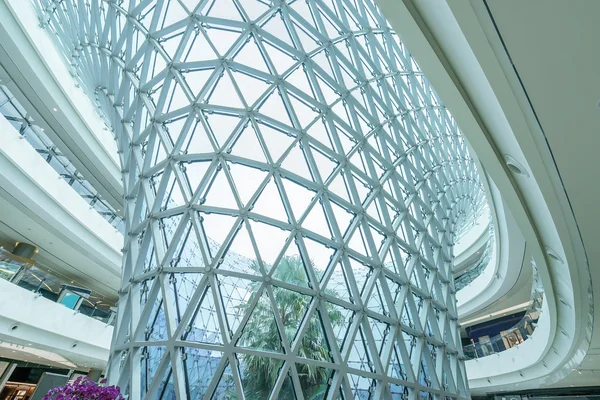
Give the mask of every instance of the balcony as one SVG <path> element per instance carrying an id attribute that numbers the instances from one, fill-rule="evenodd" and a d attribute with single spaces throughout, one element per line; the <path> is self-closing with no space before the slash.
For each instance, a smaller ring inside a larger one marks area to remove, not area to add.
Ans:
<path id="1" fill-rule="evenodd" d="M 84 287 L 75 281 L 37 265 L 33 260 L 17 256 L 0 247 L 0 278 L 10 282 L 18 286 L 82 314 L 112 326 L 115 316 L 115 304 L 108 299 Z"/>

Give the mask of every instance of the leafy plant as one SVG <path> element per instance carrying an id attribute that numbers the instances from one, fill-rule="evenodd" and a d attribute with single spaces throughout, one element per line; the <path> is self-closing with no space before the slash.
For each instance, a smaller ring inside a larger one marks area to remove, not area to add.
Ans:
<path id="1" fill-rule="evenodd" d="M 119 387 L 113 386 L 105 386 L 99 385 L 95 382 L 90 380 L 86 377 L 78 377 L 75 381 L 67 385 L 50 390 L 43 398 L 43 400 L 123 400 Z M 104 384 L 107 380 L 103 380 L 100 384 Z"/>
<path id="2" fill-rule="evenodd" d="M 309 296 L 273 285 L 273 294 L 277 310 L 273 309 L 271 302 L 264 291 L 256 305 L 240 339 L 240 344 L 245 347 L 283 353 L 281 346 L 283 334 L 290 344 L 295 338 L 296 333 L 303 321 L 311 299 Z M 264 399 L 268 397 L 277 380 L 283 362 L 276 358 L 247 354 L 243 354 L 243 361 L 245 372 L 242 382 L 246 398 L 252 400 Z M 315 311 L 300 341 L 298 349 L 298 356 L 313 360 L 330 361 L 329 348 L 318 313 Z M 330 372 L 326 368 L 308 364 L 296 364 L 303 395 L 308 399 L 321 399 L 326 389 Z M 307 286 L 307 276 L 304 264 L 300 257 L 283 257 L 272 276 L 272 278 L 295 286 Z M 344 318 L 343 313 L 327 303 L 327 312 L 333 326 L 339 326 Z M 291 379 L 287 378 L 283 384 L 279 393 L 279 398 L 291 399 L 295 397 Z M 246 310 L 259 293 L 260 283 L 256 282 L 251 286 L 252 294 L 248 302 L 240 307 Z M 285 331 L 280 334 L 274 316 L 274 311 L 278 313 Z M 255 270 L 260 270 L 256 262 L 250 266 Z M 326 293 L 336 296 L 335 292 L 330 290 Z"/>

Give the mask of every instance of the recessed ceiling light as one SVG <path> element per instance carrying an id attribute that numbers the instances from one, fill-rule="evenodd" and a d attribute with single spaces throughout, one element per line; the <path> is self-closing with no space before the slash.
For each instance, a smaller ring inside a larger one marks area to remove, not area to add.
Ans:
<path id="1" fill-rule="evenodd" d="M 57 108 L 53 108 L 53 111 L 56 112 L 58 111 Z"/>

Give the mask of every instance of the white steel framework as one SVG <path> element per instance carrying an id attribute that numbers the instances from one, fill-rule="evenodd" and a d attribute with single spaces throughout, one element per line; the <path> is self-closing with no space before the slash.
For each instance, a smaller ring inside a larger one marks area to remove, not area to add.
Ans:
<path id="1" fill-rule="evenodd" d="M 452 241 L 469 220 L 476 217 L 486 202 L 478 174 L 457 126 L 372 0 L 87 0 L 37 0 L 41 23 L 51 31 L 79 80 L 113 130 L 121 158 L 126 205 L 126 231 L 122 284 L 109 375 L 132 399 L 236 399 L 468 398 L 452 279 Z"/>

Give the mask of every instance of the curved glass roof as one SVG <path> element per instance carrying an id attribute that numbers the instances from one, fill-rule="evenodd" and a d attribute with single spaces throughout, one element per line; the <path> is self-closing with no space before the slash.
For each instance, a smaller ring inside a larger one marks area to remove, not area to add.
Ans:
<path id="1" fill-rule="evenodd" d="M 485 207 L 485 195 L 474 164 L 458 127 L 372 0 L 272 1 L 249 0 L 80 2 L 39 0 L 43 24 L 52 32 L 85 89 L 115 132 L 124 171 L 127 222 L 126 259 L 111 378 L 134 398 L 343 398 L 468 397 L 452 281 L 452 242 L 463 227 Z"/>

